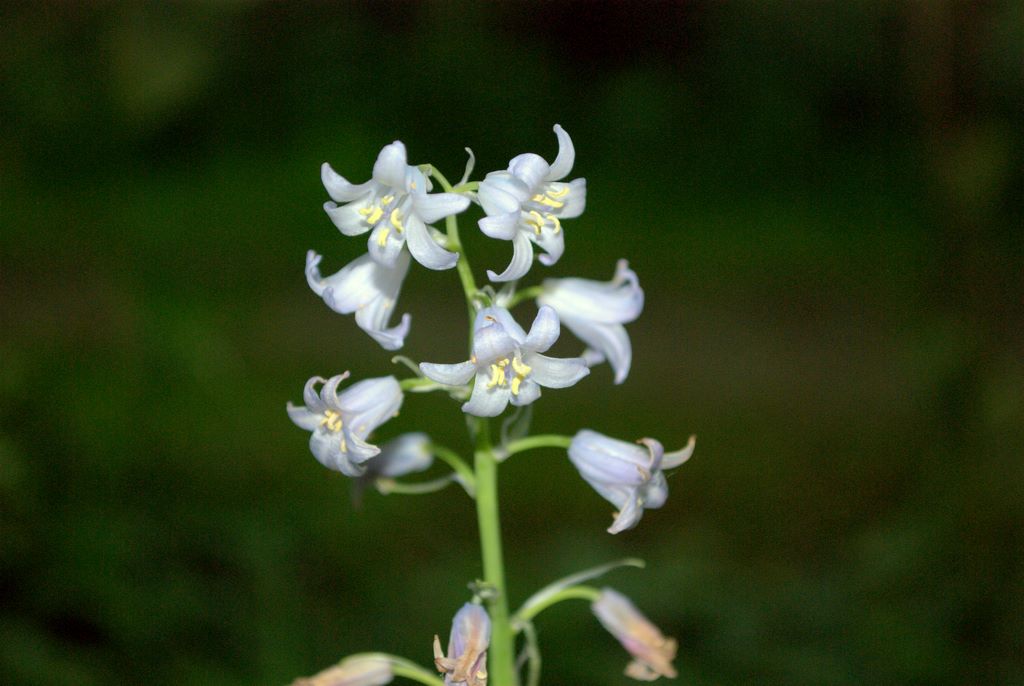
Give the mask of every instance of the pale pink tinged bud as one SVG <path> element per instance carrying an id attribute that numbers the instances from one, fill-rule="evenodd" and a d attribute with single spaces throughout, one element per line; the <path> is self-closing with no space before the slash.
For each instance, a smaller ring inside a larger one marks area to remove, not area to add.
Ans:
<path id="1" fill-rule="evenodd" d="M 459 611 L 453 619 L 447 655 L 442 652 L 439 637 L 434 635 L 434 648 L 435 664 L 439 672 L 445 674 L 445 686 L 487 686 L 486 653 L 489 644 L 491 625 L 487 613 L 481 606 L 467 603 Z"/>
<path id="2" fill-rule="evenodd" d="M 661 676 L 672 678 L 678 675 L 671 662 L 676 657 L 677 645 L 675 639 L 665 637 L 626 597 L 611 589 L 605 588 L 598 599 L 592 605 L 592 610 L 602 624 L 623 646 L 635 659 L 626 666 L 625 674 L 634 679 L 651 682 Z"/>
<path id="3" fill-rule="evenodd" d="M 297 679 L 291 686 L 383 686 L 392 682 L 394 676 L 387 660 L 374 657 L 355 657 L 344 660 L 339 664 L 329 668 L 311 677 Z"/>

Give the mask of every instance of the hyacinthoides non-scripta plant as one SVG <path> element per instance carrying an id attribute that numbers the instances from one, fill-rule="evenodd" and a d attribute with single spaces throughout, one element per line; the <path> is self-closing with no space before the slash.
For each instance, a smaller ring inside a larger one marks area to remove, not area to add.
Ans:
<path id="1" fill-rule="evenodd" d="M 470 181 L 475 159 L 471 150 L 464 177 L 454 186 L 432 165 L 410 165 L 401 141 L 383 147 L 368 182 L 354 185 L 324 163 L 321 178 L 331 200 L 323 205 L 327 214 L 344 236 L 368 235 L 368 252 L 329 277 L 320 273 L 321 256 L 310 250 L 304 270 L 310 287 L 334 312 L 355 315 L 355 323 L 388 351 L 400 350 L 412 324 L 408 313 L 389 326 L 403 280 L 413 260 L 432 270 L 456 269 L 468 305 L 471 329 L 468 360 L 416 364 L 401 355 L 391 359 L 412 375 L 371 378 L 346 385 L 348 372 L 306 381 L 302 405 L 287 405 L 292 422 L 310 432 L 310 450 L 322 465 L 387 493 L 430 493 L 457 483 L 476 504 L 482 553 L 483 578 L 469 585 L 473 597 L 455 613 L 446 652 L 435 635 L 433 647 L 435 673 L 407 659 L 384 653 L 359 653 L 296 685 L 376 686 L 400 677 L 428 685 L 536 686 L 540 679 L 540 651 L 532 620 L 546 608 L 569 598 L 589 601 L 595 617 L 632 655 L 625 674 L 642 681 L 674 676 L 675 640 L 664 636 L 623 594 L 586 583 L 618 566 L 643 566 L 638 559 L 621 560 L 577 573 L 542 587 L 512 613 L 507 598 L 498 505 L 498 465 L 517 453 L 544 447 L 563 448 L 585 481 L 617 508 L 609 532 L 615 534 L 637 526 L 645 509 L 663 506 L 668 492 L 664 470 L 680 466 L 694 452 L 693 436 L 682 450 L 667 453 L 653 437 L 629 443 L 585 428 L 574 435 L 529 435 L 530 410 L 544 389 L 567 388 L 584 379 L 593 365 L 609 362 L 617 385 L 627 378 L 633 354 L 624 325 L 639 317 L 645 300 L 636 274 L 620 259 L 609 282 L 559 277 L 519 290 L 516 285 L 534 266 L 534 245 L 541 251 L 536 260 L 546 267 L 556 265 L 565 247 L 563 222 L 578 217 L 585 208 L 586 182 L 581 178 L 567 181 L 576 156 L 570 136 L 557 124 L 558 154 L 551 164 L 535 153 L 517 154 L 505 170 L 488 173 L 481 181 Z M 379 447 L 369 441 L 376 430 L 398 414 L 406 393 L 444 392 L 460 403 L 475 447 L 471 462 L 420 432 L 401 434 Z M 459 232 L 457 215 L 476 203 L 485 215 L 476 223 L 484 236 L 512 242 L 512 260 L 502 272 L 486 271 L 492 286 L 477 287 Z M 579 358 L 558 358 L 544 355 L 559 337 L 562 324 L 586 345 Z M 412 481 L 402 478 L 428 469 L 436 456 L 452 470 L 440 479 Z M 509 311 L 530 299 L 539 307 L 528 332 Z M 465 355 L 439 350 L 441 360 L 462 359 Z M 492 431 L 491 419 L 505 415 L 498 432 Z M 444 233 L 430 226 L 445 219 Z"/>

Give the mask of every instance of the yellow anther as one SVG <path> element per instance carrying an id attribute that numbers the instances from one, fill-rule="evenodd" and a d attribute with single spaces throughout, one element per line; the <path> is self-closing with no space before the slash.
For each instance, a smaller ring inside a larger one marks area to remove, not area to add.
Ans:
<path id="1" fill-rule="evenodd" d="M 394 195 L 386 195 L 381 198 L 380 205 L 385 206 L 391 203 L 394 199 Z"/>
<path id="2" fill-rule="evenodd" d="M 556 190 L 555 189 L 549 190 L 545 194 L 552 198 L 560 199 L 566 196 L 570 191 L 569 185 L 565 185 L 561 188 Z"/>
<path id="3" fill-rule="evenodd" d="M 527 365 L 517 358 L 513 358 L 512 362 L 512 366 L 515 373 L 520 377 L 525 377 L 533 368 Z"/>
<path id="4" fill-rule="evenodd" d="M 385 247 L 386 245 L 387 239 L 390 232 L 390 228 L 384 226 L 380 232 L 378 237 L 377 242 L 380 247 Z"/>
<path id="5" fill-rule="evenodd" d="M 340 448 L 343 453 L 347 453 L 347 444 L 346 440 L 344 436 L 342 436 L 340 440 Z"/>
<path id="6" fill-rule="evenodd" d="M 374 206 L 366 218 L 366 221 L 371 225 L 376 224 L 381 218 L 384 214 L 383 210 L 378 206 Z"/>
<path id="7" fill-rule="evenodd" d="M 565 203 L 550 197 L 550 193 L 546 194 L 538 194 L 532 197 L 531 200 L 536 203 L 556 209 L 563 207 Z"/>
<path id="8" fill-rule="evenodd" d="M 518 375 L 512 379 L 511 384 L 511 393 L 514 395 L 518 395 L 522 379 Z"/>
<path id="9" fill-rule="evenodd" d="M 535 235 L 540 235 L 545 222 L 543 216 L 538 212 L 534 210 L 529 211 L 530 219 L 526 219 L 526 223 L 534 227 Z"/>
<path id="10" fill-rule="evenodd" d="M 490 365 L 491 377 L 487 385 L 488 389 L 505 384 L 505 375 L 504 368 L 496 364 Z"/>
<path id="11" fill-rule="evenodd" d="M 364 217 L 368 215 L 372 212 L 372 208 L 370 207 L 363 207 L 358 210 L 358 213 Z"/>
<path id="12" fill-rule="evenodd" d="M 561 230 L 561 226 L 560 221 L 555 215 L 551 214 L 546 214 L 545 217 L 553 223 L 553 233 L 558 234 Z"/>
<path id="13" fill-rule="evenodd" d="M 399 208 L 394 208 L 390 214 L 389 219 L 391 223 L 398 232 L 404 231 L 404 227 L 400 219 L 401 215 Z"/>
<path id="14" fill-rule="evenodd" d="M 412 189 L 416 189 L 417 187 L 417 185 L 415 181 L 414 181 L 410 183 L 410 188 Z"/>
<path id="15" fill-rule="evenodd" d="M 321 419 L 320 426 L 326 426 L 330 432 L 337 432 L 342 428 L 343 424 L 342 419 L 339 413 L 331 410 L 326 410 L 324 413 L 324 419 Z"/>

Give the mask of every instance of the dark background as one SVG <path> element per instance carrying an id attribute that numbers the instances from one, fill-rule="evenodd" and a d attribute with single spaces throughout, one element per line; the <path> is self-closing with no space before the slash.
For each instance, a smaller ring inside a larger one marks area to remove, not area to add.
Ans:
<path id="1" fill-rule="evenodd" d="M 457 489 L 422 497 L 366 495 L 356 509 L 347 479 L 318 465 L 283 410 L 309 376 L 351 370 L 357 378 L 393 373 L 388 354 L 309 292 L 301 272 L 306 248 L 319 250 L 329 273 L 365 251 L 364 240 L 341 237 L 322 211 L 321 161 L 362 182 L 382 145 L 400 137 L 415 163 L 432 162 L 456 179 L 471 145 L 483 174 L 525 150 L 554 157 L 556 121 L 571 133 L 589 190 L 587 213 L 566 225 L 567 254 L 553 269 L 535 266 L 527 284 L 547 275 L 608 279 L 619 256 L 629 258 L 647 292 L 647 311 L 630 329 L 636 357 L 628 383 L 614 388 L 607 366 L 568 392 L 548 392 L 536 405 L 535 430 L 570 433 L 584 426 L 627 439 L 651 434 L 675 449 L 698 433 L 696 457 L 671 479 L 671 500 L 627 534 L 607 535 L 610 507 L 580 480 L 562 451 L 518 455 L 501 470 L 512 605 L 543 583 L 589 565 L 634 554 L 649 566 L 608 577 L 679 642 L 680 684 L 1023 684 L 1024 288 L 1022 281 L 1022 15 L 1017 2 L 773 3 L 19 3 L 0 6 L 0 677 L 4 684 L 280 684 L 360 650 L 386 650 L 429 664 L 431 636 L 444 633 L 479 569 L 474 510 Z M 578 602 L 558 606 L 538 619 L 547 684 L 622 684 L 626 654 Z M 398 306 L 414 315 L 405 353 L 418 360 L 456 361 L 464 357 L 465 322 L 455 275 L 413 268 Z M 381 434 L 421 428 L 465 452 L 463 419 L 447 398 L 415 396 Z M 482 238 L 471 214 L 462 231 L 478 277 L 507 263 L 511 245 Z M 567 335 L 558 352 L 579 352 Z"/>

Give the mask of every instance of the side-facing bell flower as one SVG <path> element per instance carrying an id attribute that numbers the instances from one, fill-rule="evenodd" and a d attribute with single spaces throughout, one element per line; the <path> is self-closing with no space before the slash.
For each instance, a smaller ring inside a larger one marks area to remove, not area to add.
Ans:
<path id="1" fill-rule="evenodd" d="M 607 359 L 612 367 L 616 384 L 622 383 L 629 373 L 632 357 L 631 342 L 623 325 L 633 321 L 641 314 L 644 304 L 644 291 L 640 288 L 637 276 L 629 267 L 627 260 L 619 260 L 612 280 L 608 282 L 577 278 L 547 279 L 542 284 L 543 293 L 537 298 L 538 304 L 551 306 L 557 313 L 561 322 L 590 348 L 582 357 L 595 364 Z"/>
<path id="2" fill-rule="evenodd" d="M 361 256 L 331 276 L 322 277 L 318 268 L 323 257 L 311 250 L 307 252 L 305 272 L 309 286 L 333 310 L 342 314 L 355 313 L 356 324 L 387 350 L 397 350 L 402 347 L 410 326 L 410 314 L 403 314 L 398 325 L 388 328 L 389 321 L 410 263 L 409 254 L 401 253 L 390 268 L 380 264 L 367 255 Z"/>
<path id="3" fill-rule="evenodd" d="M 499 307 L 490 307 L 478 312 L 474 325 L 473 351 L 470 360 L 456 364 L 421 363 L 420 368 L 427 377 L 439 383 L 456 386 L 467 384 L 475 375 L 475 381 L 470 400 L 462 406 L 464 412 L 481 417 L 492 417 L 501 414 L 509 402 L 518 406 L 530 404 L 541 395 L 540 387 L 561 388 L 572 386 L 590 372 L 583 358 L 554 358 L 543 355 L 557 340 L 560 330 L 558 316 L 551 307 L 541 307 L 528 335 L 515 321 L 507 310 Z"/>
<path id="4" fill-rule="evenodd" d="M 448 269 L 455 266 L 459 255 L 448 251 L 436 242 L 428 225 L 448 216 L 464 211 L 470 205 L 467 196 L 451 193 L 427 193 L 433 186 L 419 168 L 407 164 L 406 148 L 402 142 L 395 141 L 382 149 L 375 163 L 371 180 L 361 184 L 352 184 L 333 170 L 327 162 L 321 166 L 322 181 L 332 200 L 324 204 L 325 211 L 343 234 L 353 236 L 371 232 L 368 242 L 369 253 L 379 264 L 393 267 L 406 243 L 415 259 L 427 268 L 438 270 Z"/>
<path id="5" fill-rule="evenodd" d="M 456 614 L 453 619 L 447 655 L 442 651 L 439 637 L 435 634 L 433 647 L 436 667 L 444 676 L 445 686 L 487 686 L 486 653 L 489 645 L 491 626 L 487 612 L 479 605 L 467 603 Z"/>
<path id="6" fill-rule="evenodd" d="M 601 623 L 623 646 L 634 658 L 625 669 L 626 676 L 643 681 L 652 681 L 661 676 L 673 678 L 678 674 L 672 664 L 677 652 L 677 642 L 672 638 L 665 637 L 633 604 L 628 598 L 609 588 L 603 588 L 599 597 L 592 605 L 592 610 Z"/>
<path id="7" fill-rule="evenodd" d="M 583 429 L 574 436 L 568 449 L 569 458 L 583 477 L 599 494 L 618 508 L 614 521 L 608 532 L 614 534 L 635 527 L 643 516 L 643 510 L 661 507 L 667 499 L 668 485 L 662 470 L 677 467 L 689 459 L 694 450 L 695 438 L 691 436 L 686 448 L 670 453 L 664 453 L 663 446 L 656 439 L 644 438 L 636 444 L 614 439 L 594 431 Z"/>
<path id="8" fill-rule="evenodd" d="M 320 672 L 314 676 L 298 679 L 293 682 L 291 686 L 384 686 L 392 682 L 394 677 L 392 667 L 388 661 L 382 658 L 367 656 L 355 656 L 344 660 L 340 663 Z"/>
<path id="9" fill-rule="evenodd" d="M 306 382 L 303 395 L 305 406 L 286 405 L 289 416 L 297 426 L 311 432 L 310 447 L 313 454 L 324 466 L 352 477 L 361 476 L 365 471 L 365 462 L 381 452 L 380 448 L 365 441 L 370 433 L 396 414 L 402 405 L 403 395 L 397 380 L 392 376 L 368 379 L 353 384 L 339 394 L 337 388 L 350 374 L 346 372 L 326 380 L 321 377 L 313 377 Z M 316 384 L 323 384 L 318 394 Z"/>
<path id="10" fill-rule="evenodd" d="M 578 217 L 585 209 L 586 181 L 582 177 L 567 183 L 560 181 L 571 172 L 575 157 L 572 140 L 560 125 L 554 125 L 559 144 L 559 151 L 555 160 L 550 164 L 534 153 L 521 154 L 511 160 L 507 170 L 489 173 L 479 185 L 478 199 L 487 216 L 478 222 L 481 231 L 491 238 L 513 241 L 513 256 L 509 265 L 500 275 L 488 270 L 489 279 L 495 282 L 514 281 L 525 275 L 530 269 L 533 258 L 532 242 L 545 252 L 539 258 L 542 264 L 550 266 L 556 263 L 564 251 L 564 241 L 561 220 Z"/>

